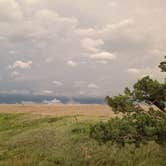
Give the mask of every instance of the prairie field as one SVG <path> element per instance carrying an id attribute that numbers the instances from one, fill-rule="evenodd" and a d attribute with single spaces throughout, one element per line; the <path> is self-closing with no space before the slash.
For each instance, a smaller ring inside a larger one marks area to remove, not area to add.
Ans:
<path id="1" fill-rule="evenodd" d="M 116 116 L 114 114 L 108 106 L 104 105 L 97 105 L 79 104 L 75 105 L 71 104 L 66 104 L 68 105 L 63 104 L 51 105 L 38 104 L 30 105 L 20 105 L 14 104 L 16 105 L 0 105 L 0 112 L 3 113 L 29 113 L 42 115 L 46 115 L 65 116 L 81 115 L 88 116 L 99 116 L 112 117 Z"/>
<path id="2" fill-rule="evenodd" d="M 130 145 L 120 149 L 117 145 L 113 145 L 109 142 L 105 144 L 99 144 L 94 140 L 89 138 L 89 127 L 99 121 L 105 121 L 115 116 L 112 112 L 109 107 L 101 105 L 0 105 L 0 165 L 3 166 L 56 166 L 54 165 L 63 166 L 129 166 L 165 166 L 166 156 L 166 149 L 152 142 L 149 144 L 141 146 L 141 148 L 135 149 L 134 146 Z"/>

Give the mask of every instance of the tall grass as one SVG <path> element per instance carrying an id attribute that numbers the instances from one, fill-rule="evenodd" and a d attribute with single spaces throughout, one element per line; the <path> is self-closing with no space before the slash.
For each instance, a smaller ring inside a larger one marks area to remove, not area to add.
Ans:
<path id="1" fill-rule="evenodd" d="M 138 149 L 136 149 L 132 146 L 128 146 L 124 148 L 120 148 L 116 145 L 112 145 L 109 141 L 107 144 L 100 145 L 95 141 L 89 138 L 89 126 L 97 121 L 102 120 L 97 118 L 82 117 L 78 116 L 76 121 L 75 117 L 46 117 L 27 114 L 0 114 L 0 165 L 5 166 L 52 166 L 56 165 L 69 166 L 85 166 L 89 165 L 102 166 L 125 166 L 160 166 L 165 165 L 166 157 L 166 152 L 165 147 L 161 147 L 153 142 Z"/>

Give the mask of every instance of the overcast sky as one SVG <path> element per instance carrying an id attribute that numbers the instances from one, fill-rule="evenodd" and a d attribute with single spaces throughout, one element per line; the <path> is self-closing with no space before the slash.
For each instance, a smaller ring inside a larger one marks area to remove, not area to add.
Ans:
<path id="1" fill-rule="evenodd" d="M 0 94 L 32 94 L 68 96 L 98 96 L 113 95 L 118 93 L 126 86 L 130 86 L 139 78 L 146 75 L 150 75 L 154 78 L 161 80 L 164 76 L 157 67 L 166 52 L 166 0 L 0 0 Z"/>

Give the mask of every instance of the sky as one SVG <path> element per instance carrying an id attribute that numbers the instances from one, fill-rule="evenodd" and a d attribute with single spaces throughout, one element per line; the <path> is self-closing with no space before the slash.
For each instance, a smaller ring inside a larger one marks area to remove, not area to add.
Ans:
<path id="1" fill-rule="evenodd" d="M 148 75 L 156 79 L 163 80 L 164 74 L 158 69 L 158 65 L 163 58 L 166 52 L 166 13 L 166 0 L 62 0 L 0 0 L 0 95 L 9 95 L 36 95 L 77 96 L 84 97 L 89 96 L 96 97 L 119 94 L 126 86 L 130 86 L 139 78 Z"/>

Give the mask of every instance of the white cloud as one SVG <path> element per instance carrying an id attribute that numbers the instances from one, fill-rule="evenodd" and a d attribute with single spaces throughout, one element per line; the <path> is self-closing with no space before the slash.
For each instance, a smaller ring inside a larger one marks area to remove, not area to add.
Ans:
<path id="1" fill-rule="evenodd" d="M 79 91 L 80 96 L 81 95 L 84 95 L 87 94 L 83 91 Z"/>
<path id="2" fill-rule="evenodd" d="M 136 68 L 129 68 L 127 71 L 128 73 L 133 74 L 139 74 L 140 72 L 140 70 Z"/>
<path id="3" fill-rule="evenodd" d="M 11 66 L 10 64 L 9 69 L 14 69 L 18 68 L 23 69 L 31 69 L 32 63 L 32 61 L 22 62 L 24 61 L 18 61 L 14 62 L 15 63 Z"/>
<path id="4" fill-rule="evenodd" d="M 116 23 L 110 24 L 106 24 L 108 25 L 104 26 L 104 28 L 98 31 L 99 34 L 104 37 L 104 36 L 107 37 L 107 35 L 117 32 L 121 33 L 123 32 L 127 33 L 124 31 L 127 30 L 133 26 L 134 24 L 134 20 L 132 19 L 125 19 Z"/>
<path id="5" fill-rule="evenodd" d="M 43 90 L 41 94 L 48 95 L 54 94 L 53 93 L 53 91 L 51 90 Z"/>
<path id="6" fill-rule="evenodd" d="M 135 24 L 133 23 L 135 23 L 134 19 L 128 18 L 126 19 L 124 19 L 115 23 L 110 23 L 105 25 L 101 28 L 91 28 L 77 29 L 75 30 L 76 34 L 77 34 L 82 37 L 86 37 L 86 38 L 82 40 L 82 44 L 84 48 L 84 45 L 86 49 L 86 45 L 90 44 L 91 46 L 91 43 L 97 44 L 97 46 L 100 46 L 104 44 L 104 43 L 102 39 L 108 35 L 114 33 L 114 32 L 118 32 L 125 31 L 125 30 L 130 28 L 134 26 Z M 100 38 L 101 39 L 92 39 L 92 37 L 96 38 Z M 94 40 L 94 42 L 92 41 Z M 85 41 L 85 45 L 84 43 Z"/>
<path id="7" fill-rule="evenodd" d="M 88 88 L 97 89 L 99 88 L 96 84 L 92 83 L 90 83 L 89 85 L 88 83 Z"/>
<path id="8" fill-rule="evenodd" d="M 72 67 L 76 67 L 77 65 L 77 63 L 71 60 L 67 61 L 67 64 Z"/>
<path id="9" fill-rule="evenodd" d="M 64 84 L 62 82 L 54 80 L 55 81 L 51 82 L 57 86 L 62 86 Z"/>
<path id="10" fill-rule="evenodd" d="M 92 59 L 101 60 L 112 60 L 116 59 L 116 55 L 112 53 L 108 52 L 98 52 L 100 53 L 93 54 L 90 56 Z"/>
<path id="11" fill-rule="evenodd" d="M 85 38 L 81 40 L 81 44 L 83 48 L 84 48 L 88 51 L 93 52 L 97 52 L 101 49 L 97 48 L 101 46 L 105 44 L 104 43 L 102 39 L 97 39 Z"/>
<path id="12" fill-rule="evenodd" d="M 55 98 L 51 100 L 45 100 L 41 103 L 48 104 L 60 104 L 61 102 L 61 101 Z"/>
<path id="13" fill-rule="evenodd" d="M 56 11 L 48 9 L 40 9 L 42 10 L 38 10 L 35 14 L 35 16 L 34 16 L 36 20 L 40 21 L 44 24 L 48 24 L 48 25 L 52 24 L 56 24 L 57 28 L 65 28 L 67 31 L 67 28 L 71 28 L 75 29 L 76 26 L 78 22 L 76 18 L 72 17 L 63 17 L 59 15 Z"/>

